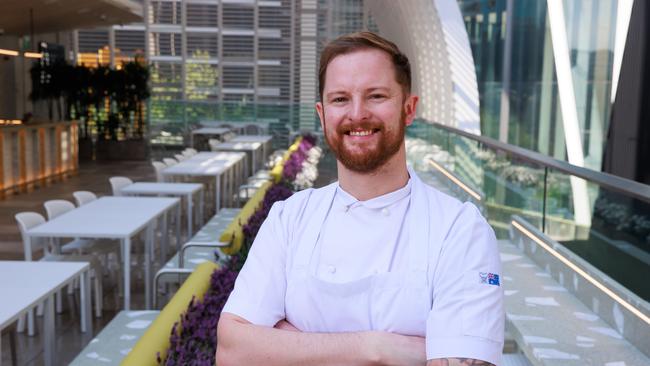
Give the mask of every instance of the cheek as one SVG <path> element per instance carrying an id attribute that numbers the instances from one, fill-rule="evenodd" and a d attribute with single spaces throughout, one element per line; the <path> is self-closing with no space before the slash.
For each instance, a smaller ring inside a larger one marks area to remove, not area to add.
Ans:
<path id="1" fill-rule="evenodd" d="M 344 117 L 345 113 L 335 108 L 326 108 L 324 111 L 324 121 L 325 125 L 334 127 L 340 123 Z"/>

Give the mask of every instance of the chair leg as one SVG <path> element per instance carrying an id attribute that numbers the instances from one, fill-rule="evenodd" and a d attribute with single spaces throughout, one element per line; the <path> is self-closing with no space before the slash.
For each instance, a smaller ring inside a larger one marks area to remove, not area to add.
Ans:
<path id="1" fill-rule="evenodd" d="M 57 291 L 57 292 L 55 296 L 56 298 L 56 312 L 57 314 L 61 314 L 62 312 L 62 292 L 61 290 Z"/>
<path id="2" fill-rule="evenodd" d="M 95 317 L 100 318 L 102 314 L 102 292 L 103 292 L 101 280 L 100 276 L 96 273 L 95 274 L 94 280 L 95 284 L 95 289 L 94 293 L 95 297 Z"/>
<path id="3" fill-rule="evenodd" d="M 20 315 L 18 319 L 16 330 L 19 333 L 23 333 L 25 329 L 25 325 L 26 321 L 25 319 L 25 315 L 23 314 L 24 315 Z"/>

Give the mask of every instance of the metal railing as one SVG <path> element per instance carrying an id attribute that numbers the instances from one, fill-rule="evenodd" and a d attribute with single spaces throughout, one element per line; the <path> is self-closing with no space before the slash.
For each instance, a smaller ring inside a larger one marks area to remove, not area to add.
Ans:
<path id="1" fill-rule="evenodd" d="M 431 159 L 449 171 L 465 185 L 478 192 L 488 219 L 500 237 L 507 237 L 511 215 L 519 215 L 550 237 L 559 242 L 647 301 L 650 300 L 650 289 L 645 279 L 650 277 L 650 186 L 609 174 L 580 167 L 519 147 L 511 145 L 483 136 L 478 136 L 446 125 L 417 120 L 406 132 L 411 138 L 425 141 L 421 146 L 430 147 L 430 153 L 424 155 L 422 160 L 429 170 L 439 170 L 427 162 Z"/>

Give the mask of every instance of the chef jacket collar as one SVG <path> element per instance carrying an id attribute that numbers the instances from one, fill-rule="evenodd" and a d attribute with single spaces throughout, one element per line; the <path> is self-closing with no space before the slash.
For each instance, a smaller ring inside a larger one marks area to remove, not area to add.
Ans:
<path id="1" fill-rule="evenodd" d="M 399 189 L 365 201 L 360 201 L 346 191 L 337 183 L 336 194 L 335 199 L 338 204 L 346 206 L 349 208 L 353 208 L 357 206 L 363 206 L 372 209 L 380 209 L 391 205 L 406 197 L 411 194 L 412 179 L 409 177 L 407 184 L 403 187 Z"/>

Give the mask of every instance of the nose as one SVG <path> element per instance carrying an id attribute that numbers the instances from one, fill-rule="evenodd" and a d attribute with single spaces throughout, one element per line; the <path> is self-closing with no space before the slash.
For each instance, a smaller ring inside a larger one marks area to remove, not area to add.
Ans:
<path id="1" fill-rule="evenodd" d="M 370 118 L 370 113 L 368 107 L 363 99 L 364 98 L 353 98 L 351 103 L 349 112 L 348 116 L 351 121 L 358 122 L 366 120 Z"/>

